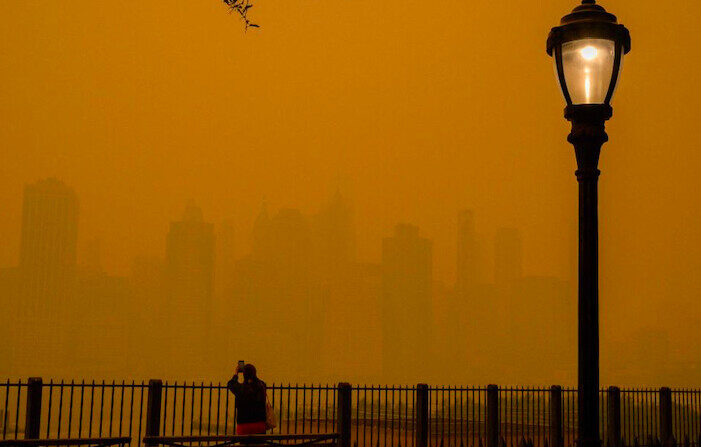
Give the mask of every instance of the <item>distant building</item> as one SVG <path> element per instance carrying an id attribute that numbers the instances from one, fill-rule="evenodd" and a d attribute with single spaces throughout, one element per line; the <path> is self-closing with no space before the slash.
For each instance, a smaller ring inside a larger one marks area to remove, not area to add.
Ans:
<path id="1" fill-rule="evenodd" d="M 232 288 L 232 284 L 236 261 L 236 254 L 235 231 L 233 222 L 229 220 L 225 220 L 218 227 L 216 235 L 216 256 L 215 295 L 220 300 L 222 295 L 230 293 Z"/>
<path id="2" fill-rule="evenodd" d="M 19 271 L 20 297 L 17 336 L 27 340 L 27 344 L 14 360 L 16 368 L 21 371 L 43 372 L 56 374 L 56 365 L 65 364 L 67 348 L 64 338 L 68 318 L 74 309 L 72 300 L 75 286 L 78 221 L 78 199 L 73 190 L 57 179 L 49 178 L 26 186 L 24 190 Z"/>
<path id="3" fill-rule="evenodd" d="M 519 279 L 522 277 L 522 241 L 521 236 L 518 230 L 514 228 L 499 228 L 496 233 L 495 240 L 494 264 L 495 268 L 495 283 L 502 283 Z"/>
<path id="4" fill-rule="evenodd" d="M 231 324 L 235 331 L 230 336 L 233 355 L 239 358 L 253 358 L 268 371 L 283 373 L 292 369 L 296 377 L 313 379 L 317 375 L 322 360 L 318 354 L 321 345 L 322 317 L 322 294 L 313 282 L 314 250 L 311 226 L 307 218 L 297 209 L 281 209 L 271 217 L 264 206 L 255 222 L 253 232 L 253 246 L 250 254 L 236 263 L 233 292 L 230 298 L 232 311 Z M 236 343 L 240 336 L 246 337 L 246 343 Z"/>
<path id="5" fill-rule="evenodd" d="M 486 283 L 485 264 L 482 242 L 479 238 L 476 232 L 474 218 L 474 214 L 472 210 L 461 210 L 458 214 L 457 241 L 457 265 L 456 288 L 459 294 L 465 294 L 477 284 Z"/>
<path id="6" fill-rule="evenodd" d="M 76 266 L 76 258 L 78 223 L 78 200 L 73 190 L 58 180 L 50 178 L 25 187 L 24 193 L 20 257 L 20 272 L 25 301 L 23 308 L 23 317 L 36 317 L 43 318 L 53 316 L 64 307 L 74 285 Z"/>
<path id="7" fill-rule="evenodd" d="M 316 269 L 321 280 L 326 282 L 339 280 L 342 275 L 349 273 L 350 264 L 355 261 L 355 231 L 352 204 L 340 194 L 340 190 L 336 192 L 315 218 L 315 246 L 317 254 L 316 259 L 319 265 Z"/>
<path id="8" fill-rule="evenodd" d="M 178 365 L 191 364 L 195 369 L 192 373 L 197 374 L 198 361 L 207 358 L 210 331 L 214 274 L 214 250 L 215 238 L 212 224 L 203 221 L 202 211 L 194 205 L 187 205 L 181 221 L 172 222 L 167 237 L 165 273 L 166 307 L 163 311 L 169 317 L 168 322 L 170 329 L 173 354 L 173 361 Z"/>
<path id="9" fill-rule="evenodd" d="M 252 243 L 251 258 L 255 260 L 264 260 L 270 258 L 273 250 L 272 243 L 270 236 L 270 219 L 266 203 L 263 203 L 260 211 L 254 223 L 252 234 Z"/>
<path id="10" fill-rule="evenodd" d="M 394 236 L 383 239 L 382 254 L 382 310 L 383 332 L 383 376 L 395 378 L 401 383 L 417 380 L 429 367 L 431 357 L 432 334 L 431 327 L 432 243 L 427 239 L 419 236 L 419 227 L 406 224 L 396 225 Z"/>

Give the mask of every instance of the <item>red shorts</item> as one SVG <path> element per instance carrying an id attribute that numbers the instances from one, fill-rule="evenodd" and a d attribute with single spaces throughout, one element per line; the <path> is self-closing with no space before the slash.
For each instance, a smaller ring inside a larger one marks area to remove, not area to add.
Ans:
<path id="1" fill-rule="evenodd" d="M 261 422 L 243 423 L 238 424 L 236 429 L 237 435 L 263 434 L 265 434 L 267 429 L 265 421 Z"/>

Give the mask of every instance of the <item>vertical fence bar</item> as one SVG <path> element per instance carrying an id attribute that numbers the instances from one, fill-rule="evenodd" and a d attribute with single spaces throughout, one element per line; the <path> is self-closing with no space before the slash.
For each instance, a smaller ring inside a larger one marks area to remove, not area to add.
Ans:
<path id="1" fill-rule="evenodd" d="M 62 418 L 63 404 L 64 380 L 62 379 L 60 383 L 59 394 L 59 399 L 57 420 L 58 424 L 57 431 L 57 435 L 60 439 L 61 435 Z"/>
<path id="2" fill-rule="evenodd" d="M 81 382 L 80 405 L 78 431 L 78 437 L 82 437 L 82 430 L 83 416 L 84 394 L 85 383 L 83 379 Z"/>
<path id="3" fill-rule="evenodd" d="M 128 436 L 130 437 L 132 436 L 133 418 L 134 392 L 135 392 L 135 382 L 136 381 L 132 380 L 131 387 L 130 402 L 129 423 Z M 137 440 L 137 445 L 141 444 L 141 439 Z"/>
<path id="4" fill-rule="evenodd" d="M 15 409 L 16 409 L 15 415 L 15 419 L 14 424 L 15 424 L 14 431 L 14 439 L 18 439 L 19 420 L 20 408 L 21 393 L 22 389 L 22 384 L 21 379 L 20 379 L 17 386 L 17 396 Z"/>
<path id="5" fill-rule="evenodd" d="M 5 391 L 4 410 L 2 416 L 2 440 L 6 439 L 6 433 L 8 417 L 9 403 L 10 385 L 10 381 L 8 378 L 6 382 Z"/>
<path id="6" fill-rule="evenodd" d="M 67 437 L 70 438 L 71 436 L 72 418 L 73 410 L 73 406 L 74 384 L 74 380 L 71 380 L 70 387 L 69 405 L 68 420 L 68 432 Z"/>
<path id="7" fill-rule="evenodd" d="M 26 408 L 25 439 L 39 439 L 41 414 L 42 392 L 42 378 L 38 377 L 30 377 L 27 384 Z"/>
<path id="8" fill-rule="evenodd" d="M 161 380 L 157 379 L 150 379 L 148 387 L 147 405 L 146 426 L 146 436 L 158 436 L 160 428 L 161 404 L 162 390 L 163 384 Z M 156 443 L 147 443 L 148 446 L 154 446 L 159 445 Z"/>

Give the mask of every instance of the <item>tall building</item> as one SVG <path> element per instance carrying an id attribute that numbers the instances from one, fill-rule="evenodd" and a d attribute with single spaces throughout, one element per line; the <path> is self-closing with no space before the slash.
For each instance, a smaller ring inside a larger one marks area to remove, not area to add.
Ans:
<path id="1" fill-rule="evenodd" d="M 476 285 L 486 282 L 484 252 L 482 244 L 475 229 L 474 214 L 472 210 L 461 210 L 458 214 L 457 249 L 457 267 L 456 288 L 461 296 Z"/>
<path id="2" fill-rule="evenodd" d="M 226 306 L 230 305 L 227 298 L 232 294 L 236 262 L 236 256 L 235 231 L 233 222 L 230 220 L 225 220 L 219 225 L 216 233 L 215 278 L 214 294 L 215 298 L 214 308 L 216 315 L 221 315 Z"/>
<path id="3" fill-rule="evenodd" d="M 17 308 L 19 312 L 17 336 L 27 341 L 25 352 L 31 353 L 31 358 L 23 358 L 23 353 L 19 353 L 15 364 L 21 372 L 28 368 L 37 373 L 44 371 L 56 374 L 55 365 L 62 360 L 66 360 L 67 345 L 63 342 L 67 327 L 67 318 L 72 312 L 72 300 L 75 286 L 78 221 L 78 198 L 72 189 L 56 179 L 50 178 L 25 186 L 24 193 L 19 270 L 21 300 Z"/>
<path id="4" fill-rule="evenodd" d="M 496 233 L 495 240 L 495 256 L 494 260 L 495 270 L 495 283 L 502 283 L 519 279 L 522 277 L 522 241 L 521 236 L 518 230 L 514 228 L 499 228 Z"/>
<path id="5" fill-rule="evenodd" d="M 232 320 L 231 338 L 236 351 L 230 353 L 237 358 L 254 361 L 273 374 L 294 371 L 294 377 L 313 379 L 318 372 L 321 323 L 321 295 L 312 280 L 313 253 L 313 240 L 308 219 L 297 209 L 281 209 L 271 217 L 264 207 L 254 224 L 252 253 L 237 263 L 232 298 L 232 307 L 235 311 Z M 239 333 L 247 339 L 241 344 Z"/>
<path id="6" fill-rule="evenodd" d="M 337 281 L 343 273 L 348 273 L 351 263 L 355 261 L 355 230 L 352 205 L 349 200 L 343 197 L 338 189 L 316 217 L 315 224 L 315 242 L 318 266 L 317 271 L 323 281 L 328 282 Z"/>
<path id="7" fill-rule="evenodd" d="M 24 194 L 20 256 L 20 267 L 25 303 L 23 311 L 25 317 L 40 316 L 45 317 L 54 315 L 65 306 L 75 281 L 78 220 L 78 200 L 73 190 L 53 177 L 25 187 Z"/>
<path id="8" fill-rule="evenodd" d="M 431 324 L 432 245 L 430 240 L 419 236 L 419 227 L 406 224 L 396 225 L 394 236 L 383 239 L 382 254 L 382 310 L 383 332 L 383 373 L 385 380 L 397 381 L 405 383 L 418 380 L 428 370 L 432 356 L 430 349 L 432 338 Z"/>
<path id="9" fill-rule="evenodd" d="M 207 359 L 211 345 L 210 334 L 214 272 L 214 248 L 215 238 L 212 224 L 204 222 L 201 209 L 191 204 L 186 207 L 182 220 L 171 223 L 167 239 L 165 274 L 166 306 L 164 310 L 169 317 L 168 321 L 171 345 L 174 351 L 172 357 L 176 370 L 198 375 L 199 361 Z M 190 365 L 195 369 L 191 370 L 184 365 Z"/>

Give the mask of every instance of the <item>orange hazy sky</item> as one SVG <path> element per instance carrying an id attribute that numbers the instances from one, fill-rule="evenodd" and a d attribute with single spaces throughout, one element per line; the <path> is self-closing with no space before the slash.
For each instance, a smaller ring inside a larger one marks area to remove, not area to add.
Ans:
<path id="1" fill-rule="evenodd" d="M 99 237 L 106 270 L 126 275 L 135 255 L 163 255 L 168 222 L 180 217 L 187 200 L 194 199 L 209 221 L 234 220 L 241 254 L 247 250 L 251 223 L 264 198 L 272 209 L 291 206 L 312 214 L 339 183 L 355 201 L 359 259 L 377 262 L 383 236 L 399 221 L 416 223 L 434 243 L 435 276 L 450 283 L 454 278 L 456 215 L 459 208 L 474 208 L 479 229 L 488 236 L 499 226 L 519 227 L 524 237 L 524 273 L 576 279 L 576 237 L 577 189 L 573 151 L 566 141 L 569 126 L 562 116 L 563 103 L 544 44 L 548 32 L 576 1 L 256 0 L 250 15 L 262 28 L 245 33 L 241 24 L 218 0 L 41 1 L 0 1 L 0 236 L 0 268 L 17 264 L 23 185 L 53 175 L 73 187 L 80 198 L 80 243 Z M 696 135 L 701 98 L 698 20 L 701 1 L 611 0 L 601 3 L 631 30 L 633 43 L 614 102 L 614 116 L 607 126 L 611 141 L 604 146 L 600 167 L 601 295 L 604 324 L 635 317 L 641 325 L 663 323 L 673 334 L 700 325 L 701 259 L 701 153 Z"/>

